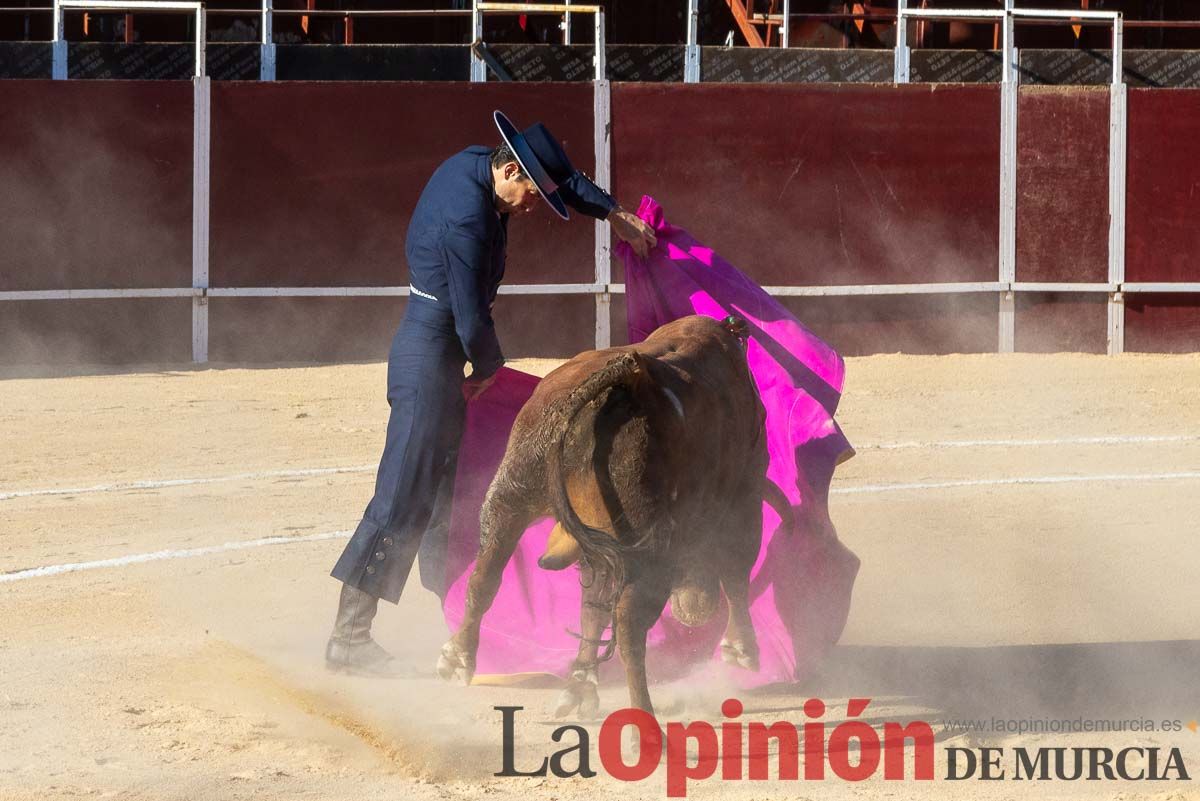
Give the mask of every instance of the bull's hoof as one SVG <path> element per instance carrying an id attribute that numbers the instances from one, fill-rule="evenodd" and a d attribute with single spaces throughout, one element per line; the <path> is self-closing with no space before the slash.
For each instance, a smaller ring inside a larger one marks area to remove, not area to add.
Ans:
<path id="1" fill-rule="evenodd" d="M 734 665 L 755 672 L 759 671 L 759 660 L 757 648 L 742 642 L 732 642 L 724 638 L 720 644 L 722 659 L 726 664 Z"/>
<path id="2" fill-rule="evenodd" d="M 598 717 L 599 706 L 598 685 L 598 673 L 593 669 L 578 669 L 573 671 L 566 685 L 559 696 L 555 712 L 555 718 L 562 718 L 578 708 L 579 718 L 590 720 Z"/>
<path id="3" fill-rule="evenodd" d="M 475 668 L 475 660 L 473 655 L 469 654 L 452 640 L 442 646 L 437 665 L 437 672 L 440 678 L 446 681 L 459 681 L 465 686 L 469 686 L 473 677 Z"/>

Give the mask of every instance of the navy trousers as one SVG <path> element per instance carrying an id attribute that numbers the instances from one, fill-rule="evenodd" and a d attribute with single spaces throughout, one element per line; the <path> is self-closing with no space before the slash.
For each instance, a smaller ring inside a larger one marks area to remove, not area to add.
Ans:
<path id="1" fill-rule="evenodd" d="M 392 344 L 388 364 L 388 398 L 390 413 L 384 449 L 377 474 L 374 494 L 355 532 L 330 575 L 373 596 L 397 603 L 419 550 L 422 585 L 442 596 L 445 590 L 445 558 L 455 471 L 465 412 L 462 390 L 465 355 L 454 329 L 453 317 L 433 304 L 413 296 Z"/>

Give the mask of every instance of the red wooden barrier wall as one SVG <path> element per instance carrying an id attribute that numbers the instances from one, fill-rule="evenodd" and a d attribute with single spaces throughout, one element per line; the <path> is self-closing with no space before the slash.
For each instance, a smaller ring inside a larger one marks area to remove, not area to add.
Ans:
<path id="1" fill-rule="evenodd" d="M 0 291 L 49 289 L 186 287 L 191 285 L 192 149 L 192 83 L 165 81 L 89 81 L 0 80 Z M 118 300 L 0 301 L 0 364 L 96 362 L 134 363 L 188 361 L 191 357 L 191 301 L 186 299 L 122 299 Z"/>
<path id="2" fill-rule="evenodd" d="M 1127 176 L 1127 233 L 1126 280 L 1146 282 L 1176 281 L 1200 283 L 1200 223 L 1200 90 L 1190 89 L 1154 90 L 1130 88 L 1128 142 L 1130 155 Z M 1126 350 L 1155 352 L 1200 350 L 1200 295 L 1167 294 L 1126 296 Z"/>
<path id="3" fill-rule="evenodd" d="M 687 227 L 764 285 L 992 281 L 997 277 L 999 100 L 995 86 L 741 85 L 616 84 L 612 87 L 614 191 L 628 205 L 647 192 L 662 201 L 671 219 Z M 490 113 L 500 107 L 522 125 L 541 119 L 560 135 L 578 166 L 592 172 L 592 87 L 584 84 L 218 83 L 212 89 L 211 285 L 217 287 L 406 285 L 403 244 L 409 213 L 427 177 L 442 159 L 470 143 L 496 144 Z M 0 90 L 0 290 L 191 286 L 191 83 L 2 81 Z M 1107 91 L 1028 87 L 1020 93 L 1018 162 L 1018 281 L 1105 281 L 1107 277 Z M 1198 280 L 1196 198 L 1200 180 L 1200 90 L 1130 90 L 1127 281 Z M 190 300 L 0 301 L 0 361 L 180 361 L 189 358 Z M 258 361 L 382 358 L 405 305 L 402 298 L 212 298 L 210 358 Z M 990 351 L 996 348 L 997 306 L 995 294 L 795 298 L 786 301 L 808 324 L 847 354 L 902 350 L 913 352 Z M 495 314 L 509 355 L 567 355 L 591 346 L 594 301 L 590 296 L 501 296 Z M 593 278 L 591 221 L 560 223 L 545 211 L 512 222 L 507 283 L 590 282 Z M 1104 295 L 1018 294 L 1017 347 L 1023 350 L 1104 350 Z M 1200 297 L 1129 295 L 1127 345 L 1130 350 L 1200 350 Z M 623 339 L 622 298 L 614 298 L 614 340 Z"/>

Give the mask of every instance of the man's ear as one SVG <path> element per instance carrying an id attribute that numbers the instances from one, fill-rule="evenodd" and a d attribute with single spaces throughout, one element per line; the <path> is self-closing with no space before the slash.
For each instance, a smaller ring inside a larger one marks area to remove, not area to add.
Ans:
<path id="1" fill-rule="evenodd" d="M 506 179 L 511 180 L 520 172 L 520 166 L 516 161 L 506 163 L 504 170 L 504 175 Z"/>

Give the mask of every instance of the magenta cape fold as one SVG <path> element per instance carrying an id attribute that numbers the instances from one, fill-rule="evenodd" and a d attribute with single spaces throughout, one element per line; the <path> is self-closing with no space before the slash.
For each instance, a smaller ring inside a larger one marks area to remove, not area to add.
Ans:
<path id="1" fill-rule="evenodd" d="M 836 463 L 853 452 L 833 418 L 843 385 L 844 367 L 841 357 L 745 275 L 681 229 L 666 223 L 660 205 L 646 196 L 638 214 L 658 231 L 658 244 L 646 260 L 638 259 L 624 243 L 616 247 L 626 266 L 626 299 L 630 340 L 635 343 L 666 322 L 695 313 L 721 318 L 734 313 L 750 323 L 747 357 L 765 407 L 770 462 L 768 475 L 793 505 L 795 531 L 780 526 L 780 516 L 764 502 L 763 543 L 751 577 L 751 611 L 761 651 L 759 672 L 720 667 L 718 647 L 727 620 L 724 605 L 709 623 L 691 630 L 671 618 L 669 606 L 648 637 L 647 669 L 652 681 L 673 678 L 699 669 L 723 672 L 743 687 L 802 679 L 841 636 L 859 561 L 837 538 L 827 510 L 829 485 Z M 553 572 L 536 567 L 554 521 L 547 518 L 529 527 L 506 570 L 495 603 L 484 619 L 476 665 L 479 674 L 533 672 L 564 673 L 577 652 L 581 592 L 577 569 Z M 503 455 L 513 421 L 539 379 L 504 367 L 492 387 L 469 406 L 460 454 L 447 558 L 447 593 L 443 606 L 448 625 L 455 630 L 463 616 L 466 587 L 478 546 L 478 520 L 484 494 Z M 615 675 L 622 669 L 617 658 L 605 664 L 601 675 Z"/>

